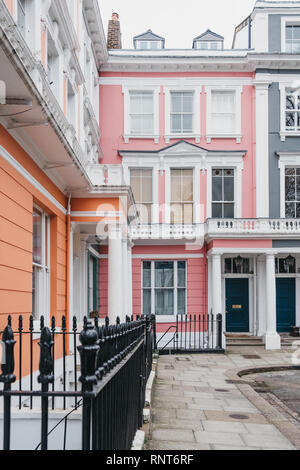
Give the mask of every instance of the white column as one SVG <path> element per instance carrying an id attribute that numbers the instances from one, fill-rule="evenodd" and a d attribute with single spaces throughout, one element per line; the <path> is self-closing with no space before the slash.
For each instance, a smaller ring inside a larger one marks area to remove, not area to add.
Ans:
<path id="1" fill-rule="evenodd" d="M 225 316 L 222 310 L 222 286 L 221 263 L 221 258 L 222 260 L 221 254 L 213 254 L 212 257 L 212 288 L 211 292 L 212 312 L 216 319 L 216 315 L 220 313 L 223 317 L 223 333 L 225 330 Z M 225 335 L 223 335 L 223 347 L 226 348 L 225 339 Z"/>
<path id="2" fill-rule="evenodd" d="M 269 103 L 268 96 L 269 91 L 268 90 L 270 82 L 258 76 L 254 82 L 256 90 L 256 217 L 269 217 L 269 134 L 268 103 Z"/>
<path id="3" fill-rule="evenodd" d="M 207 258 L 208 270 L 207 270 L 208 272 L 207 293 L 208 313 L 210 313 L 212 309 L 212 260 L 211 256 L 208 256 Z"/>
<path id="4" fill-rule="evenodd" d="M 256 290 L 257 320 L 258 321 L 257 336 L 261 336 L 265 335 L 266 331 L 266 263 L 263 257 L 259 256 L 257 259 L 257 276 L 256 280 L 257 284 L 256 286 Z"/>
<path id="5" fill-rule="evenodd" d="M 108 243 L 109 247 L 108 254 L 108 315 L 111 323 L 115 323 L 117 315 L 119 316 L 122 322 L 123 318 L 123 291 L 122 276 L 123 272 L 122 263 L 122 230 L 120 225 L 114 224 L 109 226 L 109 236 Z"/>
<path id="6" fill-rule="evenodd" d="M 130 241 L 128 241 L 127 249 L 128 251 L 128 315 L 131 316 L 133 312 L 132 295 L 132 251 L 133 243 Z"/>
<path id="7" fill-rule="evenodd" d="M 276 290 L 275 267 L 275 258 L 273 253 L 267 253 L 266 256 L 266 305 L 267 309 L 266 314 L 266 324 L 265 345 L 266 349 L 271 350 L 280 349 L 280 337 L 276 330 Z"/>
<path id="8" fill-rule="evenodd" d="M 122 321 L 126 319 L 126 315 L 128 315 L 128 287 L 129 289 L 128 280 L 128 261 L 127 236 L 125 236 L 122 240 L 122 268 L 123 300 L 123 312 L 122 317 L 120 317 Z"/>

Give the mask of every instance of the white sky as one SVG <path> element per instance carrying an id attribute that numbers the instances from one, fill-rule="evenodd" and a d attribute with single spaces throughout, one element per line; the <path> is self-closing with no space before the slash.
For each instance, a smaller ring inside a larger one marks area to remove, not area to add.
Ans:
<path id="1" fill-rule="evenodd" d="M 192 40 L 207 29 L 211 30 L 225 37 L 225 48 L 231 48 L 234 28 L 249 15 L 253 8 L 256 0 L 132 0 L 99 0 L 100 7 L 104 28 L 107 35 L 108 21 L 115 10 L 120 16 L 122 39 L 122 48 L 133 48 L 132 37 L 150 29 L 157 34 L 166 38 L 166 48 L 188 49 L 192 47 Z"/>

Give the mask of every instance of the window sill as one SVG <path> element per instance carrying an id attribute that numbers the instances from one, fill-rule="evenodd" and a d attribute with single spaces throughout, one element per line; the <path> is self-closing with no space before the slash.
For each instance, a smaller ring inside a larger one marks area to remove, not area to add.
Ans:
<path id="1" fill-rule="evenodd" d="M 289 132 L 287 131 L 284 131 L 280 132 L 280 138 L 283 143 L 286 139 L 286 137 L 300 137 L 300 131 L 293 131 Z"/>
<path id="2" fill-rule="evenodd" d="M 124 140 L 125 143 L 129 143 L 129 140 L 132 139 L 145 139 L 154 140 L 154 143 L 158 143 L 159 141 L 159 135 L 151 135 L 147 134 L 143 135 L 137 135 L 132 134 L 128 135 L 125 135 L 123 136 Z"/>
<path id="3" fill-rule="evenodd" d="M 241 143 L 242 135 L 238 134 L 208 134 L 207 133 L 206 138 L 207 143 L 211 143 L 211 139 L 236 139 L 236 143 Z"/>
<path id="4" fill-rule="evenodd" d="M 176 134 L 174 133 L 175 134 L 170 134 L 163 136 L 165 137 L 165 141 L 167 144 L 171 142 L 169 141 L 172 139 L 195 139 L 195 140 L 196 143 L 200 143 L 201 136 L 200 134 L 188 133 L 187 134 L 181 133 Z"/>

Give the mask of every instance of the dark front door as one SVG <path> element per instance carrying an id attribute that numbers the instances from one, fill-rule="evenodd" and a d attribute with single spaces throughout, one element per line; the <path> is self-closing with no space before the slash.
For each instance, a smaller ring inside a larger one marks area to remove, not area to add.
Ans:
<path id="1" fill-rule="evenodd" d="M 276 293 L 277 327 L 277 332 L 287 332 L 290 330 L 290 326 L 295 326 L 295 278 L 276 278 Z"/>
<path id="2" fill-rule="evenodd" d="M 246 278 L 241 278 L 239 279 L 226 279 L 226 332 L 249 332 L 249 280 Z"/>

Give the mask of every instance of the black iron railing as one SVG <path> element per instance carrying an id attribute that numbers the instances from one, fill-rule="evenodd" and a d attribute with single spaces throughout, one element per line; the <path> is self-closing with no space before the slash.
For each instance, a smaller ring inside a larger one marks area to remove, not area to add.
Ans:
<path id="1" fill-rule="evenodd" d="M 82 407 L 82 449 L 87 450 L 91 448 L 95 450 L 130 449 L 135 433 L 142 424 L 142 412 L 144 405 L 146 383 L 152 369 L 152 357 L 155 344 L 155 317 L 126 318 L 126 323 L 121 323 L 118 317 L 116 325 L 110 325 L 107 317 L 104 325 L 100 326 L 97 318 L 93 323 L 85 318 L 83 329 L 79 334 L 75 317 L 72 330 L 67 332 L 65 316 L 60 329 L 55 326 L 55 319 L 51 320 L 51 328 L 45 326 L 43 317 L 41 320 L 38 345 L 32 316 L 29 320 L 29 329 L 25 332 L 23 318 L 19 317 L 18 327 L 13 331 L 11 317 L 8 318 L 8 323 L 2 334 L 2 342 L 5 361 L 1 366 L 2 372 L 0 380 L 4 385 L 0 393 L 3 398 L 3 450 L 10 450 L 10 436 L 12 399 L 17 399 L 20 409 L 26 398 L 31 409 L 36 402 L 41 410 L 41 441 L 35 449 L 48 450 L 48 437 L 60 424 L 64 422 L 64 450 L 66 445 L 67 420 L 72 411 L 67 413 L 65 417 L 49 430 L 49 407 L 55 408 L 58 399 L 65 410 L 72 400 L 73 411 Z M 72 373 L 73 389 L 68 389 L 67 375 L 71 370 L 66 368 L 67 361 L 73 363 Z M 61 386 L 57 388 L 58 371 L 54 371 L 57 360 L 62 362 L 60 374 Z M 16 381 L 15 368 L 15 360 L 18 356 L 18 386 L 13 388 L 12 384 Z M 81 387 L 77 386 L 77 369 L 80 376 Z M 29 387 L 23 387 L 26 378 Z M 37 385 L 34 379 L 38 372 Z M 69 357 L 70 349 L 74 357 Z M 30 376 L 25 377 L 27 369 Z"/>
<path id="2" fill-rule="evenodd" d="M 164 354 L 168 353 L 175 354 L 188 352 L 193 353 L 199 352 L 214 353 L 220 353 L 224 352 L 223 345 L 223 318 L 221 314 L 216 315 L 210 314 L 180 315 L 176 315 L 174 324 L 168 327 L 164 331 L 161 327 L 158 334 L 157 347 L 160 354 Z"/>

